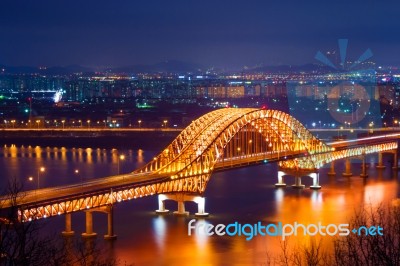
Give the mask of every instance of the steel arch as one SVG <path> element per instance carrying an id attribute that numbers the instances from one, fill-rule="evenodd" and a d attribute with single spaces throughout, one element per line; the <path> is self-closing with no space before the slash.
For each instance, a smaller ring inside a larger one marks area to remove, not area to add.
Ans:
<path id="1" fill-rule="evenodd" d="M 238 133 L 242 131 L 250 132 L 259 134 L 268 145 L 261 152 L 277 153 L 279 158 L 279 153 L 304 152 L 311 155 L 331 151 L 330 147 L 323 143 L 314 136 L 297 120 L 288 114 L 281 111 L 249 108 L 244 109 L 230 108 L 225 108 L 207 114 L 192 122 L 173 142 L 148 164 L 144 167 L 136 172 L 142 172 L 155 171 L 161 174 L 170 174 L 171 180 L 178 179 L 188 180 L 179 187 L 187 187 L 190 192 L 204 192 L 205 188 L 215 164 L 222 160 L 226 160 L 227 156 L 224 154 L 224 150 Z M 247 148 L 245 146 L 248 140 L 237 146 L 238 150 Z"/>

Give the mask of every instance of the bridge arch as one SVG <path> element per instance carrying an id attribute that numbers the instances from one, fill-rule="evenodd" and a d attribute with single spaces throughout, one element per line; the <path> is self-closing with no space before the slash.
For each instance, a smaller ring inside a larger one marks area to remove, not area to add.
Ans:
<path id="1" fill-rule="evenodd" d="M 167 191 L 172 190 L 203 193 L 212 172 L 217 163 L 223 164 L 230 161 L 247 157 L 259 156 L 259 160 L 266 158 L 283 157 L 283 155 L 297 154 L 303 152 L 307 154 L 312 154 L 330 151 L 331 148 L 316 138 L 297 120 L 288 114 L 281 111 L 249 108 L 244 109 L 230 108 L 224 108 L 207 114 L 192 122 L 173 142 L 148 164 L 134 173 L 155 172 L 165 175 L 170 175 L 170 186 Z M 250 153 L 249 146 L 256 147 Z M 246 156 L 243 156 L 242 150 L 247 150 Z"/>

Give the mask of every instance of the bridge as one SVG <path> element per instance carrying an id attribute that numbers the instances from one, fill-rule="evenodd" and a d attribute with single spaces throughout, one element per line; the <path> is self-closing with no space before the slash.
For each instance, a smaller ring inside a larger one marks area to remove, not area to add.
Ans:
<path id="1" fill-rule="evenodd" d="M 277 187 L 286 186 L 283 179 L 288 175 L 295 177 L 294 188 L 304 188 L 300 178 L 307 176 L 313 179 L 312 189 L 319 189 L 319 169 L 327 163 L 331 163 L 331 169 L 328 174 L 335 175 L 334 161 L 347 158 L 345 176 L 351 176 L 350 162 L 348 158 L 359 157 L 363 160 L 362 175 L 366 178 L 365 155 L 375 153 L 379 154 L 379 167 L 384 167 L 382 163 L 382 153 L 392 153 L 395 157 L 394 162 L 397 169 L 397 152 L 399 133 L 393 133 L 352 140 L 326 143 L 318 139 L 297 120 L 288 114 L 281 111 L 249 108 L 224 108 L 207 113 L 194 121 L 177 136 L 172 142 L 147 164 L 131 173 L 107 177 L 72 185 L 39 189 L 26 192 L 24 196 L 15 200 L 3 196 L 1 208 L 16 207 L 19 221 L 25 222 L 60 215 L 65 215 L 66 226 L 63 235 L 72 235 L 71 214 L 80 211 L 86 211 L 86 231 L 82 236 L 87 237 L 95 236 L 92 225 L 92 212 L 98 211 L 108 213 L 108 232 L 105 238 L 115 238 L 113 230 L 113 205 L 120 202 L 158 194 L 159 206 L 158 213 L 166 213 L 164 200 L 174 200 L 178 202 L 177 214 L 186 214 L 184 201 L 195 201 L 198 206 L 197 216 L 206 216 L 204 193 L 213 172 L 265 163 L 277 162 L 279 166 Z"/>

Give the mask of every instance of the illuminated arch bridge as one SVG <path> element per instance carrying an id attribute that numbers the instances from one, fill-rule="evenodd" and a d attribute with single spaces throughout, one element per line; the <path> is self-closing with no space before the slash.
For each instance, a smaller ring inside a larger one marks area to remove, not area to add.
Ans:
<path id="1" fill-rule="evenodd" d="M 134 173 L 154 173 L 170 176 L 170 180 L 164 183 L 164 191 L 168 192 L 176 190 L 181 191 L 203 193 L 212 172 L 228 168 L 270 161 L 279 161 L 280 168 L 289 171 L 315 172 L 325 164 L 340 159 L 397 149 L 397 142 L 393 141 L 374 145 L 354 146 L 347 146 L 343 149 L 336 149 L 335 145 L 329 146 L 318 139 L 297 120 L 288 114 L 277 110 L 253 109 L 237 109 L 220 109 L 209 113 L 192 122 L 176 139 L 148 164 Z"/>
<path id="2" fill-rule="evenodd" d="M 397 150 L 397 136 L 372 138 L 344 145 L 334 144 L 328 145 L 314 136 L 297 120 L 288 114 L 281 111 L 249 108 L 226 108 L 213 111 L 195 120 L 186 128 L 157 156 L 143 167 L 129 174 L 104 178 L 81 185 L 44 189 L 47 193 L 37 194 L 41 196 L 26 197 L 23 203 L 25 207 L 20 210 L 21 219 L 25 220 L 63 214 L 107 206 L 122 201 L 155 194 L 163 194 L 159 199 L 159 212 L 164 211 L 163 200 L 168 199 L 174 199 L 178 201 L 178 208 L 180 213 L 184 212 L 183 201 L 188 200 L 195 200 L 199 206 L 199 213 L 204 212 L 204 198 L 197 196 L 202 196 L 213 171 L 219 171 L 235 167 L 239 167 L 266 162 L 279 162 L 280 170 L 315 173 L 325 164 L 338 159 L 361 156 L 366 154 Z M 279 181 L 278 185 L 283 185 L 282 176 L 278 174 Z M 318 177 L 314 175 L 314 185 L 318 186 Z"/>

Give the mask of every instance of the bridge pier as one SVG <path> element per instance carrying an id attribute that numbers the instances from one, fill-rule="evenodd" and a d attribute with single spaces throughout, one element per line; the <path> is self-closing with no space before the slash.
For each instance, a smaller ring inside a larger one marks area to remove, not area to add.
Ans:
<path id="1" fill-rule="evenodd" d="M 71 217 L 71 213 L 66 213 L 65 216 L 65 231 L 62 232 L 62 235 L 65 237 L 72 236 L 74 235 L 74 231 L 72 231 L 72 224 Z"/>
<path id="2" fill-rule="evenodd" d="M 384 153 L 380 152 L 378 154 L 378 165 L 375 167 L 378 169 L 383 169 L 387 166 L 383 165 L 383 154 Z"/>
<path id="3" fill-rule="evenodd" d="M 114 234 L 114 225 L 113 220 L 114 222 L 113 215 L 113 205 L 111 205 L 107 207 L 107 235 L 104 235 L 104 239 L 109 240 L 113 240 L 117 238 L 117 235 Z"/>
<path id="4" fill-rule="evenodd" d="M 341 174 L 346 177 L 350 177 L 352 176 L 351 169 L 350 159 L 347 158 L 345 162 L 345 172 Z"/>
<path id="5" fill-rule="evenodd" d="M 330 164 L 330 169 L 328 173 L 329 176 L 335 176 L 336 174 L 335 169 L 335 165 L 333 160 Z"/>
<path id="6" fill-rule="evenodd" d="M 366 172 L 366 163 L 365 152 L 362 156 L 362 170 L 360 174 L 360 178 L 361 177 L 365 178 L 369 176 L 368 175 Z"/>
<path id="7" fill-rule="evenodd" d="M 301 176 L 295 176 L 295 184 L 292 185 L 293 188 L 303 188 L 306 186 L 301 183 Z"/>
<path id="8" fill-rule="evenodd" d="M 158 198 L 159 202 L 159 209 L 155 212 L 161 214 L 169 212 L 165 208 L 164 200 L 173 200 L 177 202 L 178 204 L 178 210 L 174 212 L 173 213 L 173 214 L 178 215 L 190 215 L 188 214 L 190 213 L 185 210 L 185 201 L 192 201 L 196 203 L 197 203 L 198 210 L 195 214 L 195 216 L 201 217 L 205 217 L 209 215 L 210 214 L 205 212 L 205 198 L 200 196 L 191 195 L 187 195 L 182 193 L 174 193 L 170 194 L 159 194 Z"/>
<path id="9" fill-rule="evenodd" d="M 309 187 L 312 189 L 321 189 L 321 186 L 319 184 L 319 173 L 311 173 L 310 176 L 313 180 L 313 185 Z"/>
<path id="10" fill-rule="evenodd" d="M 393 157 L 393 164 L 392 168 L 393 170 L 397 170 L 398 168 L 398 159 L 397 150 L 394 150 L 393 155 L 394 159 Z"/>
<path id="11" fill-rule="evenodd" d="M 88 210 L 89 211 L 85 211 L 86 221 L 86 232 L 84 233 L 82 233 L 82 237 L 85 238 L 92 238 L 97 236 L 97 233 L 94 233 L 93 230 L 93 222 L 92 211 Z"/>
<path id="12" fill-rule="evenodd" d="M 284 182 L 284 177 L 283 177 L 285 173 L 282 171 L 278 171 L 278 183 L 275 184 L 275 187 L 286 187 L 286 184 Z"/>
<path id="13" fill-rule="evenodd" d="M 173 214 L 182 216 L 189 215 L 189 212 L 185 211 L 185 205 L 184 200 L 178 200 L 177 204 L 178 206 L 176 207 L 178 207 L 177 211 L 174 211 Z"/>
<path id="14" fill-rule="evenodd" d="M 205 210 L 205 198 L 203 197 L 197 197 L 195 200 L 196 204 L 197 202 L 198 208 L 198 212 L 194 214 L 196 215 L 194 216 L 201 217 L 205 217 L 209 216 L 209 213 L 206 213 Z"/>
<path id="15" fill-rule="evenodd" d="M 158 202 L 159 206 L 157 210 L 156 209 L 156 213 L 161 214 L 170 213 L 168 212 L 170 211 L 165 209 L 165 205 L 164 201 L 168 198 L 163 194 L 159 194 L 158 197 Z"/>

